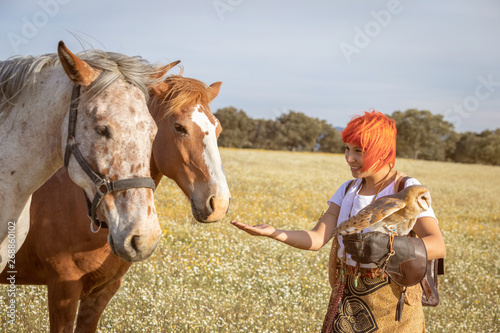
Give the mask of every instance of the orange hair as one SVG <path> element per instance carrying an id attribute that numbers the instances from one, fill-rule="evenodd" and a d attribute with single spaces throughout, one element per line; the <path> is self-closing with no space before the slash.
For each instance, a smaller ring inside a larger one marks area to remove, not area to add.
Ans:
<path id="1" fill-rule="evenodd" d="M 395 121 L 381 113 L 373 110 L 372 112 L 365 112 L 364 116 L 354 116 L 341 133 L 343 142 L 353 144 L 362 148 L 364 161 L 362 171 L 366 171 L 379 161 L 382 161 L 375 167 L 375 172 L 379 171 L 383 166 L 388 165 L 392 168 L 394 167 L 396 154 L 396 137 L 397 131 Z"/>

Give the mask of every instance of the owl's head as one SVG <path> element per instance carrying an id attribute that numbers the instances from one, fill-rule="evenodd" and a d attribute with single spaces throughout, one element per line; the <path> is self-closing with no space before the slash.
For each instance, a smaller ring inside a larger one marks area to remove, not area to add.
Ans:
<path id="1" fill-rule="evenodd" d="M 404 190 L 408 190 L 407 197 L 412 198 L 417 201 L 416 202 L 423 212 L 424 211 L 428 210 L 431 206 L 432 201 L 431 197 L 430 192 L 425 186 L 419 185 L 411 185 L 413 186 L 409 186 Z"/>

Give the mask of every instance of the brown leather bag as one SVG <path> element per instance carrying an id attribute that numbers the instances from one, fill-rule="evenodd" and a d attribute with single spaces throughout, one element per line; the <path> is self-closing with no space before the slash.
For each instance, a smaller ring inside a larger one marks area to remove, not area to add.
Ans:
<path id="1" fill-rule="evenodd" d="M 386 267 L 385 272 L 394 282 L 402 287 L 410 287 L 420 283 L 427 273 L 427 263 L 428 263 L 425 245 L 422 240 L 416 237 L 408 237 L 411 243 L 407 245 L 413 247 L 414 257 L 406 260 L 399 265 L 399 272 L 394 271 Z"/>
<path id="2" fill-rule="evenodd" d="M 444 258 L 441 258 L 428 261 L 427 274 L 421 282 L 423 292 L 422 299 L 422 304 L 425 306 L 436 306 L 439 304 L 438 283 L 438 275 L 444 275 Z"/>

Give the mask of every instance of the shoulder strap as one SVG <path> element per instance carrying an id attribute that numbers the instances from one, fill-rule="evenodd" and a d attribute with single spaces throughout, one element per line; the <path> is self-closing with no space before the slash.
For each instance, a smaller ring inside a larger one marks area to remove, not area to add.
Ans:
<path id="1" fill-rule="evenodd" d="M 401 178 L 398 184 L 397 192 L 399 192 L 403 190 L 405 186 L 406 181 L 410 178 L 412 177 L 406 176 L 402 178 Z"/>
<path id="2" fill-rule="evenodd" d="M 404 187 L 404 185 L 407 179 L 412 177 L 410 177 L 403 173 L 398 171 L 396 171 L 396 176 L 394 188 L 394 193 L 397 193 L 401 191 Z"/>
<path id="3" fill-rule="evenodd" d="M 346 187 L 344 195 L 345 198 L 345 196 L 351 187 L 355 184 L 356 180 L 357 179 L 352 179 Z"/>

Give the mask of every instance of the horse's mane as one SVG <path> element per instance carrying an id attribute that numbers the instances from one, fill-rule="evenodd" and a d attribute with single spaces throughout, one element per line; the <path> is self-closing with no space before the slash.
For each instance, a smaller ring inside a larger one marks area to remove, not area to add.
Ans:
<path id="1" fill-rule="evenodd" d="M 194 106 L 198 104 L 208 104 L 210 100 L 208 93 L 208 86 L 201 81 L 191 78 L 187 78 L 180 75 L 170 75 L 164 82 L 169 85 L 169 89 L 161 98 L 161 104 L 167 106 L 163 108 L 164 114 L 160 116 L 164 118 L 185 107 Z"/>
<path id="2" fill-rule="evenodd" d="M 118 79 L 123 79 L 127 82 L 137 87 L 148 97 L 148 86 L 158 83 L 161 78 L 157 78 L 155 67 L 150 64 L 145 60 L 139 57 L 130 57 L 122 54 L 97 50 L 88 50 L 77 55 L 84 60 L 91 66 L 102 71 L 101 75 L 92 83 L 88 90 L 89 98 L 93 98 Z M 1 62 L 0 63 L 0 113 L 9 109 L 16 103 L 16 99 L 23 93 L 30 93 L 37 78 L 41 72 L 49 68 L 54 68 L 60 64 L 59 58 L 57 54 L 47 54 L 36 57 L 28 56 L 13 57 Z"/>

